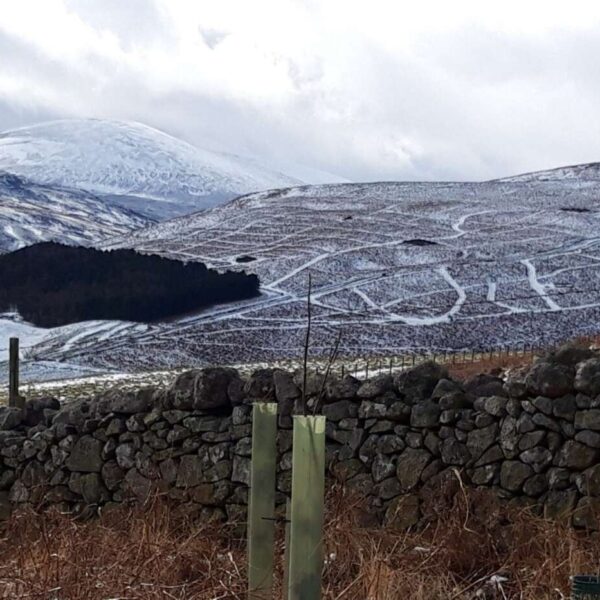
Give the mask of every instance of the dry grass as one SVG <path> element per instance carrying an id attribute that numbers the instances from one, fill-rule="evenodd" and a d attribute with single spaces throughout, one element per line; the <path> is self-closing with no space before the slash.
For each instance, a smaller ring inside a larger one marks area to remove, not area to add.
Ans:
<path id="1" fill-rule="evenodd" d="M 443 599 L 492 598 L 555 599 L 568 597 L 568 576 L 574 573 L 596 573 L 600 568 L 600 539 L 555 523 L 548 522 L 520 509 L 497 505 L 487 493 L 461 493 L 445 503 L 441 493 L 429 508 L 432 523 L 422 531 L 408 534 L 387 528 L 361 525 L 364 514 L 358 503 L 338 489 L 329 496 L 325 540 L 327 563 L 324 574 L 324 599 L 331 600 Z M 0 597 L 52 600 L 183 600 L 236 599 L 245 597 L 245 546 L 237 527 L 231 525 L 201 524 L 157 502 L 144 509 L 123 509 L 96 520 L 80 522 L 56 513 L 19 513 L 8 522 L 0 542 Z M 499 588 L 489 581 L 494 574 L 506 577 Z M 279 557 L 276 598 L 280 598 L 281 562 Z"/>

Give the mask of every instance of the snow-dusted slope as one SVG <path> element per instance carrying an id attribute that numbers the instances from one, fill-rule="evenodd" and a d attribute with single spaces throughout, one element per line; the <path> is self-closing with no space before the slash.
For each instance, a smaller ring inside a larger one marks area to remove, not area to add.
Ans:
<path id="1" fill-rule="evenodd" d="M 549 181 L 547 182 L 556 181 L 554 182 L 567 181 L 573 183 L 600 182 L 600 162 L 589 163 L 569 166 L 517 175 L 497 180 L 504 182 L 523 182 L 521 183 L 540 181 L 538 182 Z"/>
<path id="2" fill-rule="evenodd" d="M 148 219 L 129 210 L 111 204 L 88 193 L 77 190 L 34 184 L 20 177 L 0 171 L 0 254 L 41 241 L 53 241 L 76 244 L 92 244 L 113 236 L 123 234 L 150 224 Z"/>
<path id="3" fill-rule="evenodd" d="M 38 183 L 66 186 L 88 190 L 97 195 L 108 196 L 144 214 L 162 217 L 183 214 L 218 204 L 247 192 L 298 185 L 302 181 L 266 167 L 254 160 L 200 149 L 165 133 L 139 123 L 89 119 L 55 121 L 13 130 L 0 134 L 0 170 L 22 175 Z"/>

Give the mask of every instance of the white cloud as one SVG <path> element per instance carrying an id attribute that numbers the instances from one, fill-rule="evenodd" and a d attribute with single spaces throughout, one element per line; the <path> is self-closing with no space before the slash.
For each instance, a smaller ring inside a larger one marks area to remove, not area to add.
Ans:
<path id="1" fill-rule="evenodd" d="M 202 0 L 3 0 L 0 15 L 0 114 L 0 125 L 21 125 L 42 115 L 107 117 L 139 120 L 172 132 L 202 146 L 300 161 L 354 179 L 479 179 L 568 163 L 600 160 L 600 119 L 597 108 L 600 78 L 595 62 L 600 50 L 600 4 L 595 2 L 519 1 L 500 2 L 424 0 L 418 3 L 387 0 Z"/>

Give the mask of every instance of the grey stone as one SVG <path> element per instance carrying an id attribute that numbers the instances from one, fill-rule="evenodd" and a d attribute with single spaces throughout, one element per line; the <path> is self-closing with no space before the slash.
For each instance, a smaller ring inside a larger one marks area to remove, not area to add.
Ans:
<path id="1" fill-rule="evenodd" d="M 542 444 L 546 437 L 547 433 L 546 431 L 539 430 L 535 431 L 532 431 L 521 436 L 518 443 L 518 447 L 520 451 L 528 450 L 534 447 Z"/>
<path id="2" fill-rule="evenodd" d="M 594 448 L 600 449 L 600 433 L 588 430 L 583 430 L 575 434 L 575 440 L 582 443 Z"/>
<path id="3" fill-rule="evenodd" d="M 518 461 L 504 461 L 502 464 L 500 474 L 500 483 L 502 487 L 512 492 L 517 492 L 521 491 L 526 480 L 533 475 L 533 470 L 530 466 Z"/>
<path id="4" fill-rule="evenodd" d="M 103 464 L 101 471 L 101 475 L 104 483 L 108 490 L 113 491 L 117 489 L 121 484 L 125 476 L 125 472 L 115 461 L 111 460 Z"/>
<path id="5" fill-rule="evenodd" d="M 560 427 L 558 423 L 553 419 L 544 414 L 540 413 L 534 414 L 532 419 L 534 423 L 538 426 L 542 427 L 551 431 L 560 432 Z"/>
<path id="6" fill-rule="evenodd" d="M 491 396 L 487 397 L 483 403 L 483 410 L 487 413 L 495 417 L 501 417 L 507 414 L 506 407 L 508 401 L 506 397 L 500 396 Z"/>
<path id="7" fill-rule="evenodd" d="M 560 467 L 564 467 L 569 469 L 584 470 L 595 462 L 598 456 L 598 451 L 585 445 L 575 441 L 569 440 L 563 446 L 558 453 L 557 458 L 556 465 Z"/>
<path id="8" fill-rule="evenodd" d="M 365 467 L 361 461 L 357 459 L 350 459 L 345 461 L 339 462 L 333 465 L 331 469 L 332 474 L 339 482 L 344 482 L 365 471 Z"/>
<path id="9" fill-rule="evenodd" d="M 595 431 L 600 431 L 600 409 L 591 409 L 589 410 L 580 410 L 575 413 L 575 429 L 581 430 L 582 429 L 587 429 Z"/>
<path id="10" fill-rule="evenodd" d="M 552 407 L 554 416 L 571 421 L 574 419 L 575 413 L 577 409 L 577 406 L 575 398 L 573 395 L 568 395 L 556 399 L 553 403 Z"/>
<path id="11" fill-rule="evenodd" d="M 357 396 L 362 399 L 371 399 L 379 397 L 394 389 L 393 380 L 391 376 L 386 374 L 383 374 L 364 381 L 360 386 L 356 392 Z"/>
<path id="12" fill-rule="evenodd" d="M 519 435 L 517 429 L 517 421 L 514 417 L 506 416 L 503 421 L 500 429 L 499 442 L 501 448 L 506 458 L 511 459 L 517 456 L 518 450 Z"/>
<path id="13" fill-rule="evenodd" d="M 343 378 L 333 377 L 329 378 L 326 384 L 326 397 L 329 399 L 341 400 L 346 399 L 352 399 L 356 397 L 356 393 L 361 384 L 359 380 L 349 375 L 345 375 Z"/>
<path id="14" fill-rule="evenodd" d="M 386 417 L 387 408 L 385 404 L 372 401 L 368 400 L 363 400 L 360 404 L 358 412 L 358 417 L 366 419 L 373 418 L 382 418 Z"/>
<path id="15" fill-rule="evenodd" d="M 291 374 L 282 370 L 274 370 L 272 377 L 276 401 L 280 403 L 297 400 L 301 395 L 301 390 L 295 383 Z"/>
<path id="16" fill-rule="evenodd" d="M 389 477 L 395 473 L 396 469 L 396 458 L 392 456 L 381 454 L 377 454 L 374 459 L 371 470 L 373 479 L 376 483 L 381 481 Z"/>
<path id="17" fill-rule="evenodd" d="M 600 497 L 600 463 L 599 465 L 595 465 L 587 469 L 582 473 L 580 475 L 578 482 L 578 487 L 582 495 L 597 497 Z"/>
<path id="18" fill-rule="evenodd" d="M 407 371 L 402 371 L 394 376 L 394 383 L 397 390 L 407 402 L 411 405 L 430 398 L 436 386 L 441 379 L 449 379 L 447 368 L 431 361 L 426 361 Z"/>
<path id="19" fill-rule="evenodd" d="M 540 361 L 532 366 L 527 375 L 525 380 L 529 391 L 534 394 L 551 398 L 556 398 L 563 396 L 572 392 L 574 388 L 574 370 L 571 366 Z"/>
<path id="20" fill-rule="evenodd" d="M 135 457 L 136 449 L 133 444 L 126 443 L 120 445 L 116 447 L 115 452 L 116 462 L 122 469 L 127 470 L 131 469 L 135 463 Z"/>
<path id="21" fill-rule="evenodd" d="M 412 427 L 419 428 L 435 428 L 439 424 L 440 409 L 438 405 L 430 401 L 427 401 L 416 404 L 412 407 L 410 423 Z"/>
<path id="22" fill-rule="evenodd" d="M 583 496 L 579 501 L 576 508 L 573 513 L 573 525 L 576 527 L 584 528 L 589 530 L 596 531 L 600 529 L 600 498 L 587 496 Z"/>
<path id="23" fill-rule="evenodd" d="M 81 437 L 74 445 L 68 458 L 65 463 L 67 467 L 72 471 L 89 472 L 100 472 L 103 464 L 102 455 L 102 442 L 88 435 Z"/>
<path id="24" fill-rule="evenodd" d="M 233 460 L 232 481 L 235 482 L 242 483 L 249 486 L 250 484 L 250 475 L 251 463 L 250 459 L 243 457 L 238 456 L 234 456 Z"/>
<path id="25" fill-rule="evenodd" d="M 423 449 L 416 449 L 408 448 L 397 458 L 397 467 L 396 474 L 403 491 L 408 491 L 414 488 L 419 481 L 422 472 L 432 458 L 428 451 Z"/>
<path id="26" fill-rule="evenodd" d="M 546 448 L 539 446 L 526 450 L 519 455 L 520 460 L 524 463 L 530 465 L 536 473 L 540 473 L 546 469 L 552 463 L 553 457 L 551 452 Z"/>
<path id="27" fill-rule="evenodd" d="M 577 500 L 577 494 L 575 490 L 551 490 L 546 496 L 544 504 L 544 517 L 548 519 L 559 520 L 570 520 L 574 508 Z"/>
<path id="28" fill-rule="evenodd" d="M 477 467 L 501 461 L 505 458 L 504 454 L 499 445 L 496 444 L 490 448 L 476 461 L 474 466 Z"/>
<path id="29" fill-rule="evenodd" d="M 479 467 L 475 468 L 471 476 L 471 481 L 474 485 L 483 486 L 487 486 L 491 484 L 499 471 L 499 464 L 489 464 Z"/>
<path id="30" fill-rule="evenodd" d="M 594 397 L 600 394 L 600 358 L 594 357 L 580 363 L 577 367 L 575 377 L 575 389 L 578 391 L 588 395 Z"/>
<path id="31" fill-rule="evenodd" d="M 385 500 L 389 500 L 398 496 L 402 493 L 401 485 L 398 479 L 394 477 L 391 477 L 380 482 L 375 485 L 375 495 L 379 498 Z"/>
<path id="32" fill-rule="evenodd" d="M 326 404 L 322 407 L 322 414 L 326 417 L 328 421 L 340 421 L 346 418 L 355 418 L 358 414 L 358 407 L 356 403 L 349 400 L 341 400 L 339 401 Z"/>
<path id="33" fill-rule="evenodd" d="M 534 497 L 538 497 L 542 495 L 548 488 L 548 483 L 545 475 L 541 474 L 536 474 L 526 480 L 523 486 L 523 491 L 527 496 Z"/>
<path id="34" fill-rule="evenodd" d="M 412 528 L 418 524 L 420 517 L 420 501 L 418 496 L 414 494 L 395 497 L 391 502 L 386 510 L 385 517 L 386 526 L 403 531 Z"/>
<path id="35" fill-rule="evenodd" d="M 498 433 L 498 425 L 494 423 L 486 427 L 469 432 L 466 444 L 472 458 L 476 459 L 480 458 L 485 451 L 495 443 Z"/>
<path id="36" fill-rule="evenodd" d="M 556 467 L 551 467 L 546 474 L 548 482 L 549 488 L 552 490 L 564 490 L 570 486 L 570 472 L 568 469 Z"/>
<path id="37" fill-rule="evenodd" d="M 466 445 L 454 439 L 446 439 L 441 443 L 440 452 L 442 461 L 447 465 L 466 465 L 471 459 L 471 455 Z"/>
<path id="38" fill-rule="evenodd" d="M 25 414 L 21 408 L 2 406 L 4 407 L 0 407 L 0 430 L 11 430 L 17 428 L 23 422 Z"/>
<path id="39" fill-rule="evenodd" d="M 552 415 L 553 411 L 553 400 L 549 398 L 542 396 L 538 396 L 531 401 L 535 408 L 546 415 Z"/>

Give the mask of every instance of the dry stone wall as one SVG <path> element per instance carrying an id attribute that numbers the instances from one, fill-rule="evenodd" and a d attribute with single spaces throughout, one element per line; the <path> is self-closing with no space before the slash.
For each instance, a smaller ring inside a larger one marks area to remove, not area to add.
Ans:
<path id="1" fill-rule="evenodd" d="M 322 376 L 310 374 L 307 385 L 308 407 L 327 416 L 327 475 L 366 496 L 371 515 L 405 528 L 422 520 L 423 499 L 452 492 L 461 484 L 490 489 L 508 501 L 530 504 L 551 518 L 569 517 L 575 526 L 600 529 L 597 515 L 600 511 L 600 354 L 584 348 L 566 347 L 537 361 L 530 368 L 512 371 L 502 378 L 484 373 L 462 383 L 451 379 L 444 367 L 430 362 L 394 375 L 381 375 L 363 382 L 348 376 L 323 383 Z M 4 407 L 0 412 L 0 514 L 5 517 L 17 505 L 54 506 L 86 516 L 121 502 L 142 501 L 158 492 L 185 509 L 207 518 L 238 518 L 246 513 L 251 447 L 251 412 L 254 401 L 276 401 L 279 407 L 277 500 L 282 504 L 291 487 L 292 412 L 301 394 L 299 375 L 273 369 L 261 370 L 246 378 L 229 368 L 211 368 L 183 373 L 169 388 L 146 388 L 132 393 L 115 389 L 94 398 L 81 398 L 61 405 L 53 398 L 29 400 L 23 410 Z"/>

